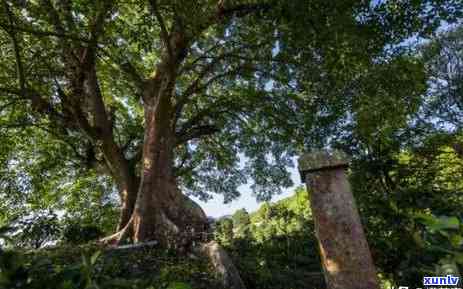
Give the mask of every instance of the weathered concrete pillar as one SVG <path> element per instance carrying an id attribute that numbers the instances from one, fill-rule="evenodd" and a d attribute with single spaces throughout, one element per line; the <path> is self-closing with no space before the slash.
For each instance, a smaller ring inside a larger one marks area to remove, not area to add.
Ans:
<path id="1" fill-rule="evenodd" d="M 318 240 L 326 284 L 328 289 L 379 289 L 379 284 L 375 269 L 356 206 L 345 171 L 348 166 L 348 158 L 341 152 L 337 151 L 329 152 L 321 151 L 302 156 L 299 160 L 299 171 L 308 188 L 309 192 L 312 212 L 315 224 L 316 235 Z"/>

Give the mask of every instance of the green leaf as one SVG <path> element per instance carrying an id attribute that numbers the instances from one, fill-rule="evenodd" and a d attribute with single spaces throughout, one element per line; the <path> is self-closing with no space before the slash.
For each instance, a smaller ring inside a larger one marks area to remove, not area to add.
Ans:
<path id="1" fill-rule="evenodd" d="M 91 265 L 94 265 L 101 254 L 101 251 L 96 251 L 91 257 L 90 261 Z"/>
<path id="2" fill-rule="evenodd" d="M 460 225 L 460 222 L 457 217 L 450 217 L 442 216 L 437 219 L 437 222 L 432 228 L 437 231 L 447 229 L 458 229 Z"/>
<path id="3" fill-rule="evenodd" d="M 167 288 L 168 289 L 192 289 L 192 287 L 190 285 L 183 282 L 172 282 L 172 284 L 171 282 Z"/>
<path id="4" fill-rule="evenodd" d="M 450 239 L 450 241 L 453 247 L 458 248 L 460 248 L 463 244 L 463 236 L 455 234 L 456 235 L 453 235 Z"/>
<path id="5" fill-rule="evenodd" d="M 418 216 L 417 214 L 417 219 L 421 221 L 421 223 L 425 224 L 428 230 L 432 231 L 433 232 L 440 232 L 444 234 L 445 235 L 446 234 L 441 231 L 448 229 L 458 229 L 460 225 L 460 220 L 456 217 L 451 217 L 443 216 L 437 217 L 433 215 L 419 214 Z"/>
<path id="6" fill-rule="evenodd" d="M 459 253 L 455 255 L 455 260 L 458 264 L 463 265 L 463 253 Z"/>

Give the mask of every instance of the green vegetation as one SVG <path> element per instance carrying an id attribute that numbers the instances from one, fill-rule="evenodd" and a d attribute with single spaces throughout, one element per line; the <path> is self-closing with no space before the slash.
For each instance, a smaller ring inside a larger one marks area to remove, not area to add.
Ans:
<path id="1" fill-rule="evenodd" d="M 155 289 L 220 289 L 235 275 L 234 289 L 242 289 L 241 280 L 250 289 L 274 289 L 325 288 L 321 264 L 310 206 L 310 185 L 297 188 L 294 195 L 275 203 L 265 202 L 292 185 L 289 169 L 296 158 L 306 152 L 335 149 L 352 158 L 348 175 L 377 270 L 385 289 L 394 286 L 422 287 L 423 275 L 462 274 L 463 258 L 463 2 L 458 0 L 398 0 L 376 1 L 342 0 L 133 0 L 2 0 L 0 4 L 0 289 L 25 288 L 75 289 L 120 288 Z M 227 203 L 239 198 L 242 185 L 248 185 L 257 200 L 264 202 L 257 212 L 241 210 L 210 225 L 206 215 L 190 196 L 206 200 L 220 194 Z M 156 247 L 119 247 L 155 241 Z M 214 239 L 226 249 L 233 263 L 217 243 L 204 244 Z"/>
<path id="2" fill-rule="evenodd" d="M 435 134 L 417 146 L 381 154 L 380 158 L 375 160 L 364 158 L 354 161 L 351 179 L 367 232 L 370 245 L 373 249 L 374 257 L 379 267 L 384 271 L 384 275 L 400 284 L 422 284 L 422 276 L 439 273 L 441 267 L 452 266 L 457 275 L 463 264 L 461 259 L 463 228 L 461 223 L 463 219 L 462 211 L 463 197 L 462 183 L 463 155 L 453 148 L 461 138 L 457 135 Z"/>
<path id="3" fill-rule="evenodd" d="M 48 288 L 53 289 L 95 289 L 99 288 L 144 289 L 187 289 L 191 288 L 206 289 L 221 289 L 213 275 L 206 272 L 212 272 L 208 264 L 200 259 L 177 255 L 173 252 L 166 252 L 150 247 L 131 249 L 105 250 L 95 246 L 64 246 L 56 248 L 22 252 L 6 251 L 0 258 L 0 288 L 13 288 L 36 289 Z"/>
<path id="4" fill-rule="evenodd" d="M 298 188 L 293 196 L 280 201 L 274 204 L 264 203 L 257 212 L 249 214 L 244 210 L 239 210 L 229 218 L 224 218 L 218 221 L 215 233 L 218 241 L 227 249 L 239 269 L 248 288 L 260 288 L 264 289 L 271 288 L 325 288 L 318 255 L 318 247 L 315 239 L 309 206 L 308 195 L 306 189 Z"/>

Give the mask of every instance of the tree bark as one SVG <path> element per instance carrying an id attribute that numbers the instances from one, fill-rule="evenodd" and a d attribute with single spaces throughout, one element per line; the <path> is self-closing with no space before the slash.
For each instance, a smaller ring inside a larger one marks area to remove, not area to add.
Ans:
<path id="1" fill-rule="evenodd" d="M 180 247 L 192 245 L 194 241 L 202 238 L 202 234 L 207 228 L 207 218 L 202 209 L 186 196 L 182 194 L 178 187 L 173 171 L 175 139 L 175 107 L 172 101 L 171 89 L 165 86 L 159 88 L 159 92 L 152 102 L 145 102 L 145 129 L 142 164 L 141 179 L 133 212 L 126 226 L 117 233 L 107 239 L 111 243 L 118 243 L 123 239 L 130 238 L 135 242 L 144 242 L 156 239 L 162 245 Z"/>
<path id="2" fill-rule="evenodd" d="M 89 98 L 90 108 L 95 135 L 95 142 L 101 142 L 101 149 L 103 153 L 106 165 L 110 173 L 116 182 L 121 200 L 121 208 L 118 229 L 119 230 L 126 226 L 133 212 L 135 204 L 139 182 L 134 172 L 120 147 L 114 140 L 113 121 L 105 106 L 97 77 L 96 68 L 95 57 L 87 52 L 86 55 L 89 55 L 85 62 L 85 71 L 83 74 L 85 77 L 84 86 L 86 94 Z"/>
<path id="3" fill-rule="evenodd" d="M 119 190 L 121 198 L 121 202 L 120 215 L 118 223 L 117 230 L 118 231 L 122 230 L 128 223 L 133 213 L 137 196 L 137 188 L 138 182 L 134 180 L 132 181 L 129 180 L 129 183 L 123 184 Z"/>
<path id="4" fill-rule="evenodd" d="M 134 209 L 136 200 L 139 183 L 140 181 L 133 170 L 130 166 L 128 161 L 119 147 L 113 140 L 112 132 L 105 137 L 103 139 L 102 149 L 108 170 L 115 181 L 118 189 L 121 203 L 120 215 L 117 229 L 118 231 L 125 227 L 129 221 Z"/>
<path id="5" fill-rule="evenodd" d="M 133 225 L 133 240 L 137 242 L 155 239 L 166 245 L 179 245 L 183 242 L 188 242 L 195 238 L 194 234 L 202 232 L 207 224 L 206 217 L 202 210 L 194 207 L 189 199 L 182 194 L 178 188 L 173 172 L 173 164 L 174 158 L 173 154 L 175 143 L 175 109 L 172 100 L 168 87 L 166 93 L 158 95 L 154 105 L 145 104 L 145 138 L 143 150 L 142 171 L 142 178 L 132 219 Z M 186 234 L 193 234 L 192 236 L 183 236 Z"/>

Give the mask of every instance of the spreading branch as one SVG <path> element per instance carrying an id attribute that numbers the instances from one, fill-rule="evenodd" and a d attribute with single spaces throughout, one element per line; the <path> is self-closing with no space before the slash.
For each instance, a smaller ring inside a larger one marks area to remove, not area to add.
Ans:
<path id="1" fill-rule="evenodd" d="M 228 18 L 235 16 L 239 17 L 243 17 L 250 14 L 258 12 L 263 12 L 269 10 L 272 6 L 270 1 L 263 1 L 260 3 L 248 3 L 228 5 L 223 2 L 229 2 L 224 0 L 220 0 L 218 4 L 216 14 L 209 20 L 212 22 L 220 22 Z"/>
<path id="2" fill-rule="evenodd" d="M 73 40 L 78 42 L 87 43 L 89 42 L 89 40 L 78 36 L 66 33 L 62 33 L 55 31 L 50 31 L 37 29 L 31 26 L 31 27 L 12 25 L 0 21 L 0 27 L 7 29 L 30 34 L 35 36 L 42 37 L 55 37 L 57 38 Z"/>
<path id="3" fill-rule="evenodd" d="M 159 11 L 157 0 L 150 0 L 150 4 L 154 15 L 159 24 L 161 33 L 161 37 L 166 46 L 167 50 L 170 60 L 173 60 L 173 52 L 172 47 L 170 41 L 170 34 L 167 29 L 165 22 L 160 12 Z"/>
<path id="4" fill-rule="evenodd" d="M 12 40 L 16 64 L 16 67 L 18 78 L 21 94 L 24 95 L 26 91 L 26 82 L 21 55 L 21 50 L 17 36 L 15 31 L 11 29 L 5 29 L 5 30 L 10 36 Z M 13 14 L 10 9 L 9 4 L 5 1 L 3 1 L 5 10 L 8 17 L 8 20 L 11 26 L 14 26 L 15 22 Z"/>
<path id="5" fill-rule="evenodd" d="M 220 130 L 217 126 L 213 125 L 199 125 L 191 128 L 186 131 L 182 132 L 179 133 L 176 137 L 176 145 L 184 144 L 185 143 L 191 140 L 214 134 L 220 131 Z"/>
<path id="6" fill-rule="evenodd" d="M 97 11 L 97 13 L 90 28 L 90 36 L 89 45 L 88 49 L 95 50 L 97 46 L 98 42 L 98 38 L 100 37 L 104 30 L 104 25 L 105 21 L 107 18 L 111 13 L 112 8 L 114 4 L 114 0 L 105 0 L 103 3 L 103 7 Z M 95 53 L 94 51 L 92 52 Z"/>

